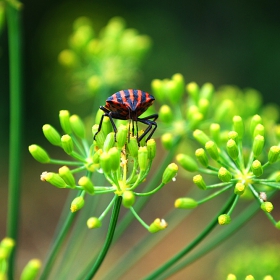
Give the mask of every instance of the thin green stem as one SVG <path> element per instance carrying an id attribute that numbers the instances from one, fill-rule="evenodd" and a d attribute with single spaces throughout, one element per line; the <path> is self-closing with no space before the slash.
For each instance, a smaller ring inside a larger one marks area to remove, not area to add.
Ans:
<path id="1" fill-rule="evenodd" d="M 47 257 L 44 269 L 40 278 L 40 280 L 44 280 L 47 279 L 53 264 L 60 248 L 63 243 L 68 232 L 73 222 L 76 215 L 76 212 L 73 213 L 69 212 L 67 217 L 60 231 L 53 244 L 48 256 Z"/>
<path id="2" fill-rule="evenodd" d="M 190 264 L 194 262 L 200 258 L 204 256 L 216 247 L 226 240 L 238 230 L 259 210 L 259 206 L 257 204 L 253 203 L 244 211 L 237 217 L 234 220 L 231 224 L 226 226 L 223 231 L 216 235 L 210 240 L 209 239 L 208 243 L 193 254 L 187 258 L 183 260 L 167 271 L 162 275 L 162 279 L 166 279 L 170 276 L 185 268 Z"/>
<path id="3" fill-rule="evenodd" d="M 135 217 L 143 226 L 145 228 L 146 228 L 148 231 L 149 227 L 141 218 L 133 208 L 134 207 L 130 207 L 131 212 L 132 212 Z"/>
<path id="4" fill-rule="evenodd" d="M 205 238 L 215 227 L 218 223 L 217 222 L 217 217 L 225 212 L 232 204 L 235 198 L 235 195 L 232 195 L 221 210 L 220 209 L 219 213 L 206 227 L 193 241 L 177 254 L 163 265 L 145 278 L 143 279 L 147 280 L 151 280 L 156 279 L 168 269 L 170 268 L 177 262 L 182 258 L 189 252 Z"/>
<path id="5" fill-rule="evenodd" d="M 21 71 L 22 67 L 21 58 L 21 52 L 22 46 L 21 42 L 20 17 L 20 11 L 16 9 L 9 4 L 7 8 L 8 40 L 9 44 L 9 63 L 10 75 L 9 79 L 10 83 L 10 135 L 9 142 L 10 140 L 9 161 L 9 185 L 8 206 L 7 229 L 7 236 L 11 237 L 17 244 L 19 219 L 20 197 L 20 180 L 21 158 L 21 153 L 22 117 L 22 107 L 21 100 L 22 90 Z M 8 275 L 9 279 L 13 279 L 13 274 L 15 259 L 15 249 L 10 258 Z"/>
<path id="6" fill-rule="evenodd" d="M 229 215 L 231 215 L 235 207 L 236 206 L 240 196 L 238 195 L 236 195 L 234 200 L 230 208 L 227 213 Z"/>
<path id="7" fill-rule="evenodd" d="M 153 190 L 149 192 L 141 193 L 135 193 L 136 196 L 147 196 L 151 195 L 155 193 L 165 185 L 164 183 L 160 183 L 160 185 Z"/>
<path id="8" fill-rule="evenodd" d="M 112 211 L 112 214 L 109 226 L 108 231 L 105 242 L 101 251 L 94 264 L 89 272 L 83 279 L 88 280 L 92 279 L 93 277 L 97 272 L 103 262 L 103 261 L 107 254 L 113 239 L 116 226 L 120 210 L 122 199 L 121 195 L 120 197 L 119 195 L 115 201 L 114 207 Z"/>
<path id="9" fill-rule="evenodd" d="M 63 165 L 76 166 L 84 166 L 84 163 L 83 163 L 79 161 L 80 162 L 70 161 L 62 160 L 50 159 L 50 162 L 48 163 L 53 164 Z"/>
<path id="10" fill-rule="evenodd" d="M 222 193 L 226 191 L 234 185 L 230 184 L 226 186 L 222 189 L 210 195 L 205 198 L 204 198 L 199 201 L 198 200 L 198 204 L 202 204 L 216 197 Z"/>

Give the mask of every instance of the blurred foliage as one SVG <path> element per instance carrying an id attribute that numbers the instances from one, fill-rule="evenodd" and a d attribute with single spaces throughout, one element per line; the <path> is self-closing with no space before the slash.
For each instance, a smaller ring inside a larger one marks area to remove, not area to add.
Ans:
<path id="1" fill-rule="evenodd" d="M 95 34 L 96 32 L 93 28 L 90 19 L 85 17 L 80 17 L 74 21 L 73 28 L 73 32 L 70 36 L 69 41 L 69 48 L 61 51 L 58 57 L 60 64 L 68 68 L 70 88 L 67 95 L 75 94 L 71 98 L 76 101 L 95 96 L 95 101 L 103 102 L 106 97 L 116 91 L 134 84 L 137 79 L 139 68 L 151 45 L 151 39 L 146 35 L 139 35 L 137 29 L 126 28 L 124 19 L 117 17 L 112 18 L 108 23 L 101 31 L 99 35 Z"/>
<path id="2" fill-rule="evenodd" d="M 278 243 L 267 243 L 256 245 L 257 244 L 251 245 L 247 243 L 238 246 L 232 250 L 227 254 L 223 255 L 223 258 L 218 262 L 217 266 L 217 270 L 216 279 L 226 279 L 227 273 L 233 273 L 239 279 L 245 279 L 246 276 L 250 274 L 254 276 L 256 280 L 257 279 L 263 279 L 263 277 L 267 275 L 271 275 L 275 279 L 279 279 L 280 271 L 280 254 L 279 256 L 280 244 Z"/>

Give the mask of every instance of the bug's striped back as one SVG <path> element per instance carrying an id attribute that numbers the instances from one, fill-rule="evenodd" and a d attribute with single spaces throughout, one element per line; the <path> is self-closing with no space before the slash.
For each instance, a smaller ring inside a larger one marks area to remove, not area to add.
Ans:
<path id="1" fill-rule="evenodd" d="M 139 117 L 142 113 L 146 111 L 148 107 L 152 105 L 153 101 L 155 100 L 153 96 L 148 93 L 141 90 L 133 89 L 129 89 L 125 90 L 121 90 L 115 93 L 107 99 L 105 107 L 112 112 L 116 112 L 124 118 L 126 119 Z M 132 116 L 129 114 L 132 113 Z"/>

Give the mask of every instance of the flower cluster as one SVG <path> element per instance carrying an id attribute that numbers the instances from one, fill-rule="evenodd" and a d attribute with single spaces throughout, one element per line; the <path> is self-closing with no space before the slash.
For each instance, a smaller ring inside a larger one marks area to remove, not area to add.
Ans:
<path id="1" fill-rule="evenodd" d="M 280 145 L 275 145 L 271 146 L 265 145 L 265 129 L 262 123 L 262 118 L 258 115 L 254 115 L 247 130 L 249 133 L 245 134 L 245 126 L 242 118 L 239 116 L 233 116 L 233 130 L 227 133 L 227 138 L 225 146 L 221 137 L 220 124 L 211 124 L 210 129 L 212 138 L 201 130 L 198 129 L 193 132 L 193 136 L 203 147 L 195 151 L 196 162 L 192 157 L 182 153 L 177 155 L 176 159 L 183 168 L 191 172 L 200 172 L 193 177 L 194 184 L 202 190 L 211 190 L 221 188 L 221 190 L 217 191 L 201 201 L 197 201 L 191 198 L 186 197 L 175 200 L 175 208 L 194 208 L 228 190 L 233 188 L 236 197 L 229 211 L 218 218 L 219 224 L 224 225 L 230 223 L 231 219 L 231 214 L 239 198 L 244 196 L 250 194 L 255 198 L 272 223 L 278 228 L 280 228 L 280 222 L 275 221 L 271 214 L 274 205 L 269 200 L 269 194 L 280 188 L 280 172 L 274 171 L 279 169 L 279 163 Z M 202 173 L 217 177 L 221 183 L 211 184 L 206 184 Z M 196 163 L 199 162 L 202 168 Z M 212 161 L 210 164 L 209 156 Z"/>
<path id="2" fill-rule="evenodd" d="M 69 48 L 62 50 L 58 57 L 59 62 L 68 69 L 71 75 L 74 92 L 81 97 L 81 92 L 86 96 L 97 96 L 105 92 L 113 92 L 117 89 L 122 88 L 136 79 L 139 66 L 149 50 L 151 45 L 151 39 L 146 35 L 140 35 L 137 30 L 125 27 L 125 21 L 119 17 L 113 17 L 101 31 L 99 35 L 94 31 L 90 19 L 84 17 L 80 17 L 73 22 L 73 32 L 69 39 Z"/>
<path id="3" fill-rule="evenodd" d="M 61 127 L 66 134 L 61 136 L 55 128 L 48 124 L 43 126 L 43 132 L 48 141 L 52 144 L 60 147 L 75 161 L 63 161 L 52 159 L 44 149 L 37 145 L 33 145 L 29 146 L 29 150 L 32 156 L 38 161 L 42 163 L 52 163 L 64 165 L 58 169 L 58 173 L 50 172 L 43 172 L 41 176 L 41 180 L 48 182 L 59 188 L 67 188 L 79 190 L 80 194 L 72 201 L 71 207 L 71 211 L 75 212 L 79 210 L 83 207 L 85 202 L 84 197 L 87 194 L 91 195 L 114 194 L 112 201 L 99 217 L 93 217 L 89 218 L 87 224 L 89 228 L 97 228 L 101 226 L 102 220 L 112 206 L 114 201 L 117 197 L 122 196 L 122 200 L 123 206 L 130 209 L 135 216 L 148 231 L 152 232 L 156 232 L 165 228 L 168 224 L 163 220 L 157 219 L 149 226 L 139 217 L 133 207 L 136 197 L 143 196 L 148 196 L 156 192 L 176 176 L 179 167 L 174 163 L 169 164 L 163 174 L 161 182 L 155 189 L 140 193 L 136 192 L 136 188 L 145 180 L 151 169 L 151 166 L 156 154 L 156 143 L 153 138 L 145 142 L 145 138 L 138 144 L 136 137 L 129 135 L 128 127 L 121 122 L 117 126 L 118 131 L 115 135 L 108 117 L 105 117 L 100 131 L 96 134 L 99 127 L 97 124 L 92 127 L 92 134 L 96 139 L 89 144 L 85 139 L 85 128 L 81 119 L 76 115 L 71 115 L 67 110 L 62 110 L 59 115 Z M 91 179 L 94 172 L 98 172 L 103 174 L 109 184 L 108 186 L 95 186 Z M 77 182 L 73 175 L 82 172 L 85 174 L 79 178 Z M 70 170 L 69 166 L 77 167 Z"/>
<path id="4" fill-rule="evenodd" d="M 266 242 L 262 244 L 250 244 L 246 243 L 240 244 L 233 249 L 223 255 L 223 257 L 217 264 L 216 268 L 215 279 L 225 279 L 225 275 L 227 275 L 228 271 L 232 272 L 228 276 L 227 280 L 252 279 L 252 280 L 256 279 L 269 280 L 278 279 L 280 274 L 280 265 L 279 267 L 280 258 L 279 254 L 280 246 L 278 242 Z M 247 276 L 248 271 L 252 276 Z M 245 278 L 246 276 L 249 278 Z"/>
<path id="5" fill-rule="evenodd" d="M 240 90 L 239 88 L 231 86 L 224 86 L 217 90 L 214 87 L 211 83 L 205 83 L 200 87 L 197 83 L 193 82 L 185 84 L 184 77 L 178 73 L 173 75 L 170 79 L 161 80 L 157 79 L 153 80 L 151 84 L 152 92 L 157 101 L 162 104 L 159 110 L 159 130 L 161 133 L 161 140 L 164 147 L 168 150 L 173 146 L 176 136 L 183 137 L 187 140 L 190 140 L 192 131 L 196 129 L 204 129 L 209 127 L 209 123 L 212 119 L 220 123 L 222 127 L 230 127 L 233 115 L 239 115 L 246 119 L 258 112 L 261 102 L 261 96 L 255 89 L 248 89 Z M 271 112 L 276 110 L 268 110 Z M 271 113 L 269 117 L 271 119 Z"/>
<path id="6" fill-rule="evenodd" d="M 15 241 L 8 237 L 6 237 L 1 240 L 0 245 L 0 279 L 8 279 L 7 273 L 8 271 L 8 261 L 11 254 L 15 246 Z M 41 267 L 41 261 L 37 259 L 31 259 L 26 265 L 21 273 L 20 279 L 23 280 L 29 280 L 36 279 L 39 273 L 39 271 Z"/>

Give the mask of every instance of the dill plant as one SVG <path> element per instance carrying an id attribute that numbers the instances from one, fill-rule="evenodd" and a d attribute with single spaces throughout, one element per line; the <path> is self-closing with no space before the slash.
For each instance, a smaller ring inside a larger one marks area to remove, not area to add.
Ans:
<path id="1" fill-rule="evenodd" d="M 267 115 L 259 93 L 253 89 L 240 90 L 233 87 L 226 87 L 216 90 L 210 82 L 200 86 L 193 81 L 186 84 L 184 76 L 176 72 L 170 79 L 156 79 L 151 82 L 151 93 L 156 97 L 155 105 L 159 112 L 158 128 L 154 139 L 138 141 L 132 134 L 126 121 L 117 121 L 117 134 L 113 133 L 110 120 L 105 117 L 102 128 L 93 141 L 102 112 L 95 107 L 91 119 L 96 119 L 90 126 L 77 115 L 65 110 L 59 111 L 61 129 L 57 130 L 50 124 L 43 125 L 42 131 L 48 142 L 65 152 L 69 160 L 53 158 L 44 148 L 36 144 L 29 145 L 29 151 L 35 160 L 45 165 L 54 164 L 59 166 L 57 172 L 43 171 L 40 179 L 52 186 L 70 191 L 61 224 L 42 269 L 40 260 L 34 259 L 27 264 L 21 275 L 21 279 L 29 280 L 37 278 L 46 279 L 53 277 L 57 279 L 93 279 L 106 258 L 112 243 L 117 243 L 135 218 L 149 234 L 139 239 L 134 251 L 127 252 L 118 258 L 103 275 L 102 279 L 120 278 L 163 238 L 172 233 L 176 226 L 183 223 L 187 212 L 222 195 L 225 199 L 219 210 L 200 233 L 180 250 L 148 275 L 141 275 L 145 279 L 165 278 L 176 273 L 211 250 L 244 224 L 254 214 L 261 209 L 276 228 L 280 229 L 280 223 L 271 213 L 274 207 L 271 198 L 280 187 L 279 152 L 280 131 L 276 116 Z M 79 84 L 77 94 L 102 105 L 108 95 L 134 81 L 137 75 L 137 70 L 151 46 L 151 39 L 146 35 L 140 35 L 137 30 L 126 28 L 124 19 L 114 17 L 98 35 L 88 17 L 75 20 L 69 40 L 69 46 L 58 55 L 59 63 L 66 68 L 72 78 L 70 82 L 74 85 Z M 173 209 L 164 218 L 152 217 L 150 223 L 141 218 L 141 211 L 147 204 L 148 200 L 170 182 L 177 188 L 176 177 L 192 184 L 194 197 L 188 196 L 177 198 Z M 14 267 L 13 249 L 17 241 L 17 199 L 13 194 L 17 190 L 15 184 L 11 183 L 9 208 L 14 215 L 9 213 L 9 227 L 7 233 L 10 238 L 4 238 L 0 245 L 0 276 L 12 279 Z M 16 42 L 10 41 L 11 53 L 11 83 L 16 86 L 11 88 L 12 115 L 19 107 L 20 91 L 20 60 Z M 83 241 L 87 239 L 81 228 L 89 233 L 101 231 L 95 239 L 85 245 L 90 252 L 80 264 L 75 258 L 80 253 Z M 188 254 L 209 235 L 217 225 L 223 225 L 219 233 L 193 254 Z M 241 215 L 233 215 L 239 201 L 246 198 L 249 205 Z M 11 158 L 18 151 L 19 137 L 15 133 L 10 139 L 18 139 L 11 147 Z M 158 165 L 156 160 L 159 143 L 165 151 L 165 156 Z M 8 13 L 19 13 L 20 5 L 11 1 Z M 11 128 L 18 129 L 20 117 L 15 114 L 11 121 Z M 10 177 L 18 176 L 20 171 L 12 166 Z M 18 31 L 17 23 L 11 21 L 12 28 Z M 119 218 L 122 205 L 127 211 Z M 188 179 L 190 173 L 195 173 L 192 180 Z M 227 279 L 234 279 L 235 275 L 229 274 Z M 61 267 L 61 255 L 65 262 Z"/>

